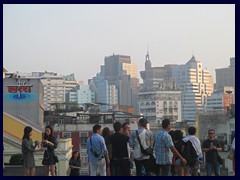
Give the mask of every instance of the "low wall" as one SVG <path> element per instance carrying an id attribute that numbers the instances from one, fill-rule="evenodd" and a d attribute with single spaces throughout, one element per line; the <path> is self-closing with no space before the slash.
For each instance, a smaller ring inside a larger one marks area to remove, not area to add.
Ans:
<path id="1" fill-rule="evenodd" d="M 24 174 L 23 166 L 21 165 L 6 165 L 5 167 L 5 171 L 3 171 L 3 176 L 23 176 Z M 36 176 L 44 176 L 44 166 L 37 166 L 35 167 L 36 171 Z"/>

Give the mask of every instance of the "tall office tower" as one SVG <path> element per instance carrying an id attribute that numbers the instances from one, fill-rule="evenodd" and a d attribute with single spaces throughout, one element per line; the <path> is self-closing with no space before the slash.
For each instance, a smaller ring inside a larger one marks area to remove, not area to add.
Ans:
<path id="1" fill-rule="evenodd" d="M 172 68 L 177 66 L 179 65 L 172 64 L 166 65 L 163 67 L 152 67 L 152 64 L 150 58 L 149 53 L 148 51 L 146 56 L 145 63 L 145 70 L 140 72 L 141 77 L 143 80 L 142 88 L 146 91 L 156 90 L 160 90 L 158 89 L 162 87 L 160 86 L 167 81 L 170 83 L 170 81 L 173 85 L 174 83 L 172 80 Z M 174 88 L 173 86 L 172 88 Z"/>
<path id="2" fill-rule="evenodd" d="M 137 67 L 135 64 L 131 64 L 131 60 L 130 56 L 120 55 L 114 55 L 114 54 L 111 56 L 105 57 L 104 62 L 104 66 L 101 66 L 101 71 L 100 75 L 104 77 L 104 79 L 108 81 L 110 85 L 114 85 L 117 87 L 118 91 L 118 104 L 120 109 L 122 108 L 121 107 L 129 109 L 134 106 L 134 113 L 137 113 L 137 101 L 138 87 L 139 81 L 137 77 Z"/>
<path id="3" fill-rule="evenodd" d="M 139 89 L 138 99 L 139 111 L 140 113 L 147 117 L 152 127 L 153 127 L 157 124 L 161 123 L 162 119 L 168 118 L 175 122 L 179 122 L 182 120 L 181 115 L 181 91 L 176 89 L 175 84 L 172 77 L 172 68 L 178 65 L 166 65 L 163 67 L 153 67 L 150 59 L 149 52 L 147 52 L 145 63 L 145 71 L 141 71 L 140 73 L 143 80 L 143 85 L 142 83 Z"/>
<path id="4" fill-rule="evenodd" d="M 230 66 L 225 68 L 216 69 L 215 72 L 216 70 L 216 90 L 219 91 L 223 92 L 224 88 L 224 86 L 230 86 L 234 87 L 235 90 L 235 57 L 231 57 L 233 58 L 230 58 Z"/>
<path id="5" fill-rule="evenodd" d="M 96 97 L 96 103 L 99 103 L 106 104 L 106 106 L 100 106 L 103 108 L 100 110 L 104 111 L 114 108 L 111 106 L 114 106 L 118 104 L 118 96 L 117 89 L 115 85 L 109 85 L 108 81 L 103 79 L 100 75 L 101 74 L 98 74 L 90 80 L 89 85 L 91 90 L 95 93 Z"/>
<path id="6" fill-rule="evenodd" d="M 213 79 L 208 70 L 204 70 L 201 62 L 197 60 L 193 55 L 192 58 L 184 65 L 180 65 L 174 68 L 173 69 L 173 76 L 176 83 L 176 87 L 181 89 L 182 91 L 182 120 L 185 121 L 191 122 L 195 122 L 196 117 L 196 113 L 198 110 L 202 110 L 206 102 L 207 96 L 211 96 L 211 95 L 213 91 Z"/>

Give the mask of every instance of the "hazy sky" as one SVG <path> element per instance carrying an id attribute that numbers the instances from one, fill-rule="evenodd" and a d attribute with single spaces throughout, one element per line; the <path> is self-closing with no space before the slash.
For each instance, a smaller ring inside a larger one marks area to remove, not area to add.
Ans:
<path id="1" fill-rule="evenodd" d="M 163 66 L 167 64 L 185 64 L 194 54 L 196 58 L 202 62 L 204 68 L 208 69 L 215 78 L 215 68 L 229 67 L 230 57 L 235 57 L 235 5 L 228 4 L 184 5 L 163 5 L 159 4 L 149 5 L 145 4 L 133 5 L 85 5 L 81 4 L 73 5 L 27 5 L 23 4 L 19 5 L 3 5 L 3 67 L 10 72 L 14 72 L 18 71 L 22 72 L 45 71 L 56 72 L 63 75 L 75 73 L 77 80 L 83 80 L 86 84 L 88 79 L 93 78 L 100 69 L 100 65 L 104 65 L 104 57 L 114 54 L 112 53 L 131 56 L 132 63 L 137 64 L 138 71 L 144 70 L 145 57 L 148 45 L 151 60 L 153 66 Z"/>

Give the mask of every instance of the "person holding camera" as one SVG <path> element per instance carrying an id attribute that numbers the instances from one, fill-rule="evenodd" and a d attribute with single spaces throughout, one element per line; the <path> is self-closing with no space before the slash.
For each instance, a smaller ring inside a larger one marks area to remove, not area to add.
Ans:
<path id="1" fill-rule="evenodd" d="M 206 172 L 206 176 L 211 176 L 213 171 L 214 171 L 215 176 L 219 176 L 221 175 L 220 170 L 220 162 L 221 164 L 219 157 L 218 151 L 222 151 L 222 148 L 219 143 L 217 139 L 215 139 L 215 132 L 213 129 L 209 129 L 208 132 L 208 139 L 204 140 L 203 142 L 202 149 L 206 154 Z"/>
<path id="2" fill-rule="evenodd" d="M 110 165 L 110 162 L 108 154 L 108 150 L 107 150 L 104 138 L 102 136 L 102 130 L 100 125 L 98 124 L 97 124 L 93 126 L 93 135 L 87 139 L 87 153 L 89 158 L 90 170 L 90 176 L 96 176 L 98 170 L 100 171 L 100 175 L 102 176 L 106 176 L 106 162 L 107 164 L 108 165 Z M 104 160 L 106 159 L 106 161 Z M 105 159 L 104 158 L 105 156 Z"/>
<path id="3" fill-rule="evenodd" d="M 49 169 L 50 167 L 51 176 L 56 176 L 55 166 L 58 161 L 57 156 L 55 156 L 54 150 L 57 148 L 58 144 L 56 137 L 53 136 L 53 128 L 49 125 L 45 127 L 45 131 L 42 143 L 43 147 L 45 150 L 43 159 L 42 163 L 44 166 L 44 172 L 45 176 L 49 176 Z"/>
<path id="4" fill-rule="evenodd" d="M 33 153 L 36 151 L 43 151 L 43 148 L 41 148 L 37 150 L 35 148 L 41 143 L 37 141 L 36 141 L 34 146 L 33 144 L 31 136 L 32 136 L 32 127 L 28 126 L 27 125 L 24 129 L 24 134 L 22 138 L 22 146 L 23 162 L 24 172 L 24 176 L 35 176 L 35 161 Z"/>

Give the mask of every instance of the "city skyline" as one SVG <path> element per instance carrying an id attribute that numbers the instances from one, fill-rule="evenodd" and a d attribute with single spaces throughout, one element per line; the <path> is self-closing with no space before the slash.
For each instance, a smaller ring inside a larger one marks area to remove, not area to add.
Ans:
<path id="1" fill-rule="evenodd" d="M 231 57 L 235 57 L 235 5 L 231 4 L 171 5 L 145 5 L 85 5 L 81 4 L 75 5 L 5 5 L 3 7 L 3 67 L 12 72 L 50 71 L 63 75 L 74 73 L 77 80 L 83 80 L 85 84 L 100 71 L 100 66 L 104 64 L 104 57 L 114 54 L 129 55 L 133 64 L 136 64 L 138 69 L 138 76 L 141 81 L 140 71 L 144 70 L 145 56 L 148 50 L 150 54 L 150 58 L 153 67 L 163 66 L 167 64 L 185 64 L 194 54 L 197 59 L 202 62 L 204 69 L 207 68 L 213 77 L 215 83 L 215 69 L 229 66 Z"/>

